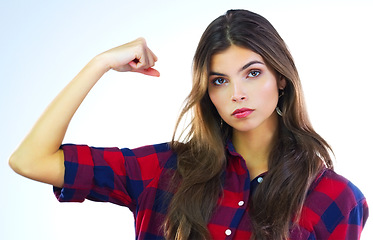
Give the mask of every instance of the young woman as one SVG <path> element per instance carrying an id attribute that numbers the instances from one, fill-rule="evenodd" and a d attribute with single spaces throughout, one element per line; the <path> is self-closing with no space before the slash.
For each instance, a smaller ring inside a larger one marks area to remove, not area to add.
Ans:
<path id="1" fill-rule="evenodd" d="M 101 76 L 111 69 L 123 72 L 130 71 L 158 77 L 159 73 L 153 67 L 158 58 L 147 46 L 145 40 L 141 38 L 98 55 L 69 83 L 50 105 L 11 157 L 10 165 L 17 173 L 35 180 L 51 184 L 59 201 L 81 201 L 85 199 L 110 202 L 128 207 L 134 213 L 137 239 L 358 239 L 368 216 L 367 202 L 359 189 L 346 179 L 333 171 L 333 164 L 329 154 L 331 150 L 327 142 L 314 131 L 307 116 L 299 77 L 293 60 L 284 42 L 270 23 L 260 15 L 244 10 L 231 10 L 211 23 L 202 36 L 194 57 L 193 87 L 178 122 L 188 113 L 192 113 L 191 122 L 183 133 L 184 139 L 174 137 L 171 142 L 134 149 L 100 148 L 69 144 L 61 145 L 70 120 L 85 97 Z"/>

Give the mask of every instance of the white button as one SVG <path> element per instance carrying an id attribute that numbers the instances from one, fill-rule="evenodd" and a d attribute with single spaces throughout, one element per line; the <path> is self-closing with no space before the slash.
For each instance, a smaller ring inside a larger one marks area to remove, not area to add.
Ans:
<path id="1" fill-rule="evenodd" d="M 238 206 L 243 206 L 244 205 L 244 201 L 239 201 L 238 204 Z"/>
<path id="2" fill-rule="evenodd" d="M 232 233 L 230 229 L 227 229 L 225 232 L 225 234 L 228 236 L 232 234 L 230 233 Z"/>
<path id="3" fill-rule="evenodd" d="M 264 178 L 260 177 L 257 179 L 258 183 L 260 183 L 264 180 L 262 179 Z"/>

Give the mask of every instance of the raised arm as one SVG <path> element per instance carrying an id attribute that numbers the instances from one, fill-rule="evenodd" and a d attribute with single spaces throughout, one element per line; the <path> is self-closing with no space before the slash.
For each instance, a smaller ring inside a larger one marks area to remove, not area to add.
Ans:
<path id="1" fill-rule="evenodd" d="M 31 179 L 50 184 L 55 186 L 62 187 L 64 182 L 64 156 L 63 151 L 59 149 L 64 137 L 70 121 L 78 108 L 90 90 L 95 84 L 105 73 L 111 69 L 122 72 L 131 71 L 153 76 L 159 76 L 159 72 L 152 68 L 157 60 L 157 58 L 152 51 L 148 48 L 144 39 L 140 38 L 128 43 L 117 47 L 98 55 L 89 62 L 80 72 L 59 94 L 50 104 L 35 124 L 29 133 L 10 157 L 9 164 L 13 170 L 19 174 Z"/>

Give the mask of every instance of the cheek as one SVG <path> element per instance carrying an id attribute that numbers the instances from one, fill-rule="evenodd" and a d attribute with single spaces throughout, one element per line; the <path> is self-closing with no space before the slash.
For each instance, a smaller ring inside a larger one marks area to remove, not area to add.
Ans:
<path id="1" fill-rule="evenodd" d="M 256 93 L 258 97 L 258 99 L 261 99 L 261 104 L 263 104 L 267 106 L 267 107 L 271 109 L 276 107 L 278 100 L 278 89 L 276 81 L 268 81 L 261 87 L 261 91 L 256 91 Z"/>
<path id="2" fill-rule="evenodd" d="M 219 113 L 220 113 L 220 109 L 224 106 L 224 97 L 222 95 L 221 91 L 219 91 L 209 90 L 208 93 L 211 101 Z"/>

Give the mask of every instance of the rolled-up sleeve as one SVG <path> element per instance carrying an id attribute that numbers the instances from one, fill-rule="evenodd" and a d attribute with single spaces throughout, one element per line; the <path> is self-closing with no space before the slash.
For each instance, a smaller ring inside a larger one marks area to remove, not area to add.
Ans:
<path id="1" fill-rule="evenodd" d="M 109 202 L 128 207 L 131 211 L 135 211 L 139 197 L 144 190 L 154 179 L 158 179 L 162 171 L 165 164 L 173 154 L 168 143 L 154 145 L 150 145 L 134 149 L 122 148 L 101 148 L 91 147 L 84 145 L 65 144 L 60 147 L 64 152 L 64 163 L 65 167 L 64 186 L 61 188 L 54 187 L 54 191 L 55 195 L 60 202 L 82 202 L 86 199 L 103 202 Z"/>
<path id="2" fill-rule="evenodd" d="M 128 207 L 134 211 L 136 204 L 136 200 L 129 194 L 128 187 L 129 177 L 126 172 L 126 167 L 130 168 L 134 175 L 139 172 L 137 161 L 132 151 L 128 149 L 110 148 L 101 148 L 89 147 L 85 145 L 79 145 L 67 144 L 60 147 L 64 151 L 65 163 L 65 171 L 64 184 L 63 188 L 58 188 L 54 187 L 54 192 L 57 198 L 61 202 L 82 202 L 86 199 L 103 202 L 109 202 Z M 143 185 L 140 181 L 137 185 Z"/>
<path id="3" fill-rule="evenodd" d="M 83 202 L 90 192 L 93 185 L 94 165 L 90 148 L 88 146 L 67 144 L 68 145 L 62 145 L 61 148 L 64 152 L 65 162 L 64 160 L 65 169 L 64 184 L 63 188 L 58 188 L 54 187 L 54 191 L 56 196 L 59 201 L 64 202 Z"/>

